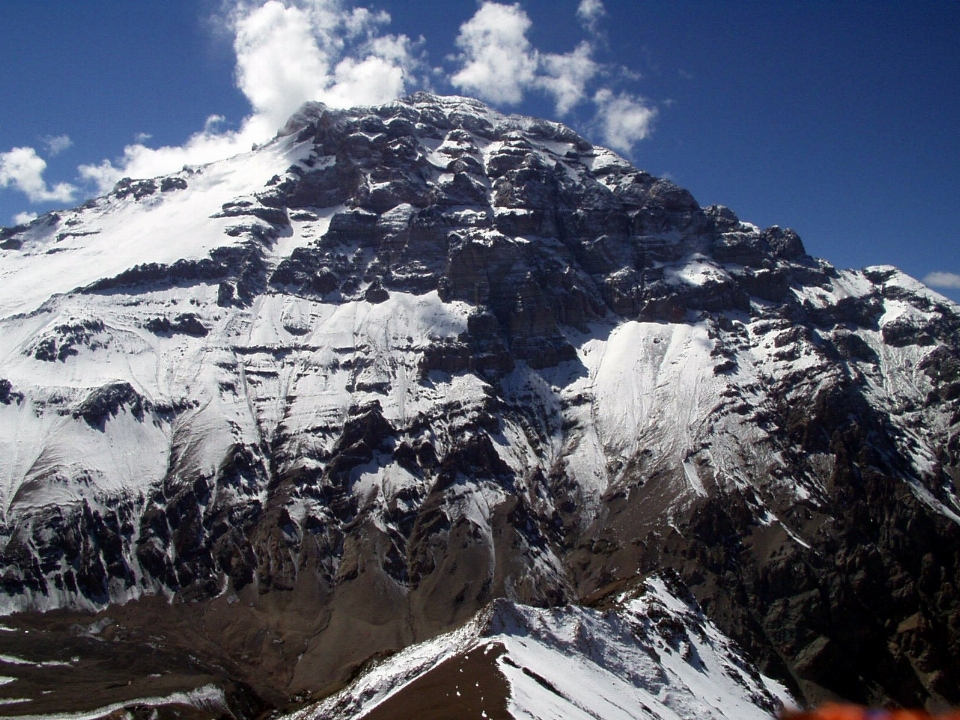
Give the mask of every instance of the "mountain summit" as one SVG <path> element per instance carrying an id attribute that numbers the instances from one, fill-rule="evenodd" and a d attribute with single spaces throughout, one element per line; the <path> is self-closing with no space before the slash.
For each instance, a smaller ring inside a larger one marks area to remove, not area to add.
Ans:
<path id="1" fill-rule="evenodd" d="M 383 106 L 345 110 L 305 105 L 273 141 L 245 155 L 155 179 L 121 181 L 109 195 L 0 233 L 0 605 L 21 624 L 67 634 L 83 627 L 92 654 L 106 631 L 133 654 L 153 643 L 194 658 L 184 676 L 213 683 L 237 717 L 331 693 L 379 658 L 463 626 L 483 610 L 536 625 L 536 608 L 564 608 L 578 628 L 620 622 L 655 572 L 668 574 L 673 594 L 739 644 L 765 674 L 783 682 L 797 698 L 917 704 L 960 703 L 960 500 L 960 308 L 890 266 L 848 272 L 809 256 L 793 230 L 747 224 L 725 206 L 700 207 L 688 191 L 650 175 L 556 122 L 500 114 L 471 99 L 418 94 Z M 741 664 L 748 701 L 769 711 L 775 694 L 745 659 Z M 698 632 L 663 611 L 652 618 L 663 638 Z M 704 717 L 702 707 L 665 704 L 680 717 Z"/>

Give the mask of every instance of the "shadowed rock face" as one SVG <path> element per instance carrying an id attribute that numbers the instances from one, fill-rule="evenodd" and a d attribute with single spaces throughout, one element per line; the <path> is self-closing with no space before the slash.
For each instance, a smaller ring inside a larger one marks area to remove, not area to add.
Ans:
<path id="1" fill-rule="evenodd" d="M 198 238 L 212 222 L 226 223 L 206 256 L 137 264 L 52 300 L 40 311 L 0 318 L 0 335 L 18 339 L 0 364 L 1 426 L 40 439 L 2 468 L 5 480 L 0 582 L 8 608 L 95 607 L 157 593 L 192 609 L 183 621 L 204 626 L 238 678 L 271 698 L 330 691 L 369 658 L 456 627 L 498 596 L 537 606 L 600 602 L 662 566 L 676 568 L 718 625 L 809 700 L 837 696 L 861 702 L 960 703 L 959 505 L 953 484 L 960 476 L 960 318 L 956 307 L 890 267 L 844 272 L 808 256 L 794 231 L 745 224 L 724 206 L 701 208 L 687 191 L 643 172 L 557 123 L 497 114 L 473 100 L 417 95 L 385 106 L 341 111 L 306 105 L 270 147 L 290 166 L 196 220 Z M 4 256 L 35 256 L 29 271 L 43 277 L 43 244 L 94 237 L 107 213 L 142 212 L 199 192 L 210 167 L 155 180 L 122 182 L 109 197 L 1 234 Z M 243 624 L 220 622 L 193 606 L 212 608 Z"/>

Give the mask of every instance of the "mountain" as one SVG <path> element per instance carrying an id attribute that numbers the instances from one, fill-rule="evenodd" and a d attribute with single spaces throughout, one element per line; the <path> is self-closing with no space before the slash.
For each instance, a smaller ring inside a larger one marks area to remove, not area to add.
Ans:
<path id="1" fill-rule="evenodd" d="M 340 111 L 306 104 L 270 143 L 234 158 L 155 179 L 122 181 L 106 196 L 0 233 L 0 600 L 14 631 L 68 634 L 107 669 L 69 690 L 73 703 L 94 702 L 90 683 L 131 672 L 131 657 L 152 677 L 148 646 L 193 659 L 168 689 L 191 690 L 214 684 L 238 717 L 328 696 L 380 659 L 490 616 L 536 618 L 543 608 L 564 608 L 569 622 L 601 627 L 589 607 L 629 616 L 626 599 L 658 571 L 673 571 L 715 627 L 800 700 L 832 698 L 911 705 L 960 703 L 960 501 L 960 308 L 892 267 L 840 270 L 807 254 L 796 232 L 750 225 L 723 206 L 700 207 L 688 191 L 643 172 L 556 122 L 500 114 L 472 99 L 419 94 L 383 106 Z M 19 698 L 14 681 L 0 695 Z"/>

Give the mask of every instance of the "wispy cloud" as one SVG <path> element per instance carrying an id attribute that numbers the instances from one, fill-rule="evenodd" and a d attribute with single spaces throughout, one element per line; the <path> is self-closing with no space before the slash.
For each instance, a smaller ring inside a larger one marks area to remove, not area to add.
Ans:
<path id="1" fill-rule="evenodd" d="M 597 35 L 600 33 L 600 24 L 606 15 L 606 10 L 602 0 L 581 0 L 578 6 L 577 12 L 577 16 L 582 26 L 592 34 Z"/>
<path id="2" fill-rule="evenodd" d="M 77 191 L 76 187 L 67 183 L 59 183 L 51 186 L 42 178 L 47 166 L 46 161 L 38 155 L 33 147 L 19 147 L 0 154 L 0 188 L 11 187 L 25 194 L 30 202 L 36 203 L 49 202 L 68 202 L 73 200 Z"/>
<path id="3" fill-rule="evenodd" d="M 956 289 L 960 290 L 960 274 L 950 272 L 938 271 L 930 273 L 923 278 L 922 282 L 928 286 L 949 289 Z"/>
<path id="4" fill-rule="evenodd" d="M 95 187 L 99 193 L 104 194 L 110 191 L 115 184 L 123 175 L 125 169 L 129 163 L 123 163 L 118 167 L 108 160 L 103 160 L 99 165 L 91 164 L 85 164 L 78 167 L 79 176 L 85 181 Z M 135 146 L 129 146 L 124 150 L 128 152 L 134 148 L 144 147 L 139 144 Z"/>
<path id="5" fill-rule="evenodd" d="M 540 57 L 544 74 L 539 78 L 538 85 L 554 96 L 557 113 L 561 115 L 567 114 L 571 109 L 585 100 L 587 96 L 587 85 L 599 71 L 599 65 L 592 59 L 593 47 L 589 42 L 581 42 L 574 51 L 567 54 L 546 54 Z"/>
<path id="6" fill-rule="evenodd" d="M 407 36 L 384 35 L 379 31 L 390 22 L 389 14 L 360 7 L 348 9 L 338 0 L 313 0 L 297 5 L 271 0 L 257 8 L 241 2 L 231 13 L 228 21 L 234 33 L 234 48 L 237 58 L 237 84 L 254 108 L 250 123 L 263 123 L 267 132 L 273 132 L 285 122 L 305 100 L 316 100 L 338 108 L 389 101 L 402 94 L 418 64 Z"/>
<path id="7" fill-rule="evenodd" d="M 450 77 L 450 82 L 461 90 L 496 104 L 517 105 L 531 92 L 544 92 L 553 98 L 557 115 L 564 116 L 580 104 L 591 100 L 595 108 L 594 126 L 603 142 L 622 152 L 630 153 L 636 144 L 650 134 L 658 111 L 640 96 L 626 92 L 617 93 L 610 87 L 591 85 L 599 77 L 616 74 L 595 59 L 596 41 L 600 41 L 600 24 L 607 12 L 601 0 L 581 0 L 576 14 L 580 23 L 594 38 L 578 44 L 574 50 L 565 54 L 542 53 L 533 46 L 527 37 L 534 24 L 519 4 L 508 5 L 484 0 L 475 15 L 461 25 L 456 43 L 461 52 L 454 59 L 460 68 Z M 640 76 L 634 75 L 627 79 L 637 80 Z"/>
<path id="8" fill-rule="evenodd" d="M 532 25 L 530 18 L 519 6 L 485 2 L 472 18 L 461 26 L 455 43 L 462 53 L 457 59 L 462 68 L 450 78 L 454 86 L 492 102 L 513 105 L 519 104 L 536 81 L 539 63 L 536 54 L 526 35 Z"/>
<path id="9" fill-rule="evenodd" d="M 48 155 L 52 157 L 59 154 L 73 145 L 72 141 L 69 136 L 65 135 L 53 136 L 47 136 L 42 139 L 42 141 L 47 150 Z"/>

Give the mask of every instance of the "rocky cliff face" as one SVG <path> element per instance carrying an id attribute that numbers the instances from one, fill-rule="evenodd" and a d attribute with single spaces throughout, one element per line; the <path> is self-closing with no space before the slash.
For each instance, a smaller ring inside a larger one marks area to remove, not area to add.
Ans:
<path id="1" fill-rule="evenodd" d="M 105 197 L 0 234 L 0 457 L 2 602 L 8 611 L 70 607 L 94 609 L 152 594 L 232 620 L 205 625 L 240 679 L 268 675 L 275 693 L 325 692 L 376 653 L 391 652 L 461 624 L 496 597 L 536 606 L 602 603 L 662 567 L 676 568 L 714 621 L 801 696 L 916 704 L 960 701 L 960 509 L 954 485 L 960 474 L 960 309 L 890 266 L 843 272 L 808 255 L 794 231 L 749 225 L 724 206 L 701 208 L 687 191 L 649 175 L 555 122 L 501 115 L 472 100 L 420 95 L 387 105 L 343 111 L 306 105 L 270 144 L 246 156 L 152 180 L 124 181 Z"/>

